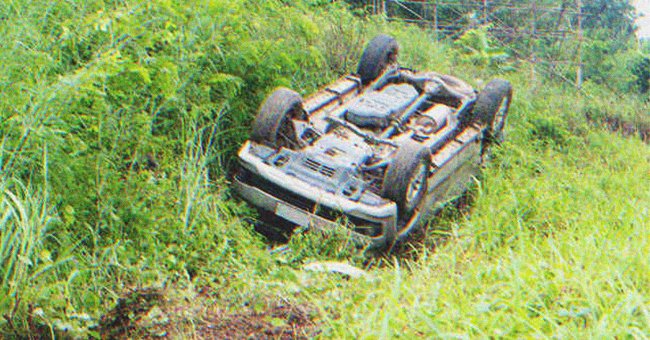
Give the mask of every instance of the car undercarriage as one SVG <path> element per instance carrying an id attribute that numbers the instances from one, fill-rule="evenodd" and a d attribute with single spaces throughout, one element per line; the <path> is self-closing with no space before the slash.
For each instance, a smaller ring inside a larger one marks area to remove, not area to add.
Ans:
<path id="1" fill-rule="evenodd" d="M 503 129 L 512 96 L 512 89 L 507 81 L 499 79 L 492 80 L 480 94 L 460 79 L 432 72 L 420 72 L 399 66 L 397 60 L 398 45 L 391 37 L 380 35 L 371 41 L 364 51 L 357 72 L 343 77 L 304 100 L 294 91 L 284 88 L 276 89 L 262 105 L 254 122 L 251 137 L 239 150 L 240 170 L 233 183 L 241 197 L 259 209 L 272 213 L 294 224 L 321 229 L 337 228 L 346 232 L 354 239 L 372 247 L 389 248 L 395 241 L 404 239 L 436 210 L 439 205 L 463 191 L 479 171 L 487 149 L 503 139 Z"/>

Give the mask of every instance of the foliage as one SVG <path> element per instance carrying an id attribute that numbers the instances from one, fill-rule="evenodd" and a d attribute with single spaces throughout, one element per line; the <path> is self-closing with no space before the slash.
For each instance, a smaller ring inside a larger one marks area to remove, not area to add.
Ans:
<path id="1" fill-rule="evenodd" d="M 585 18 L 583 25 L 590 33 L 593 36 L 597 34 L 604 40 L 610 40 L 618 44 L 614 50 L 626 48 L 626 44 L 635 38 L 634 33 L 636 28 L 634 21 L 637 16 L 633 3 L 629 0 L 597 0 L 593 1 L 584 1 L 582 10 L 585 14 Z"/>
<path id="2" fill-rule="evenodd" d="M 311 90 L 331 71 L 350 67 L 348 54 L 326 54 L 328 47 L 343 52 L 341 41 L 350 46 L 358 36 L 348 11 L 335 7 L 312 13 L 301 3 L 242 1 L 207 1 L 192 7 L 176 1 L 146 2 L 97 1 L 85 2 L 6 2 L 0 5 L 0 15 L 5 21 L 1 49 L 3 90 L 0 97 L 2 145 L 0 154 L 3 183 L 31 183 L 29 191 L 48 193 L 46 197 L 12 191 L 19 187 L 7 186 L 4 239 L 25 239 L 31 250 L 17 261 L 17 247 L 5 246 L 3 256 L 3 310 L 16 310 L 15 320 L 28 311 L 27 304 L 35 304 L 42 321 L 55 330 L 85 330 L 126 286 L 220 276 L 249 247 L 259 247 L 257 238 L 240 219 L 241 206 L 226 199 L 225 178 L 239 143 L 246 139 L 246 127 L 264 96 L 275 86 L 297 84 L 296 88 Z M 48 254 L 54 264 L 66 259 L 68 250 L 74 252 L 76 261 L 58 269 L 44 268 L 59 279 L 59 288 L 31 297 L 15 286 L 27 287 L 32 274 L 42 269 L 40 255 Z M 90 313 L 91 323 L 70 323 L 71 314 Z M 15 217 L 23 204 L 29 208 L 27 216 Z M 14 323 L 9 328 L 25 329 L 29 325 Z M 344 38 L 330 33 L 336 31 L 349 33 Z M 41 159 L 46 146 L 48 156 L 47 164 Z"/>
<path id="3" fill-rule="evenodd" d="M 509 56 L 503 48 L 493 47 L 494 44 L 488 35 L 489 26 L 482 26 L 465 32 L 453 43 L 460 49 L 460 54 L 466 62 L 473 64 L 480 67 L 490 67 L 494 69 L 512 69 L 512 67 L 506 65 Z"/>
<path id="4" fill-rule="evenodd" d="M 638 14 L 630 0 L 607 0 L 583 1 L 579 12 L 574 1 L 548 0 L 540 1 L 516 0 L 505 3 L 480 2 L 465 0 L 455 0 L 442 3 L 427 1 L 388 1 L 386 12 L 389 17 L 417 22 L 423 27 L 429 27 L 437 21 L 441 35 L 448 38 L 465 49 L 464 57 L 475 63 L 483 65 L 497 65 L 506 58 L 506 53 L 516 58 L 542 64 L 551 73 L 570 79 L 574 78 L 574 67 L 565 67 L 561 65 L 584 65 L 584 77 L 622 92 L 631 91 L 645 93 L 641 80 L 633 80 L 644 71 L 639 70 L 640 64 L 620 66 L 620 57 L 625 58 L 636 41 L 634 21 Z M 611 85 L 611 73 L 618 73 L 624 80 Z M 583 33 L 581 39 L 577 33 L 579 16 Z M 579 49 L 583 50 L 584 60 L 578 61 Z M 347 1 L 358 6 L 359 1 Z M 495 47 L 495 43 L 505 45 Z"/>
<path id="5" fill-rule="evenodd" d="M 634 75 L 634 79 L 632 83 L 632 87 L 634 91 L 642 94 L 646 94 L 650 89 L 650 58 L 645 55 L 637 54 L 632 61 L 630 67 L 630 72 Z"/>
<path id="6" fill-rule="evenodd" d="M 629 93 L 646 94 L 648 91 L 648 82 L 650 78 L 650 64 L 647 56 L 632 48 L 618 51 L 619 52 L 612 52 L 613 44 L 603 41 L 592 41 L 584 46 L 584 78 L 602 84 L 620 93 Z"/>
<path id="7" fill-rule="evenodd" d="M 508 128 L 509 138 L 477 187 L 471 215 L 440 218 L 426 236 L 439 246 L 434 250 L 413 244 L 414 259 L 370 258 L 344 241 L 344 235 L 303 232 L 294 236 L 283 253 L 273 253 L 247 222 L 256 215 L 230 194 L 228 176 L 260 101 L 276 86 L 289 86 L 306 94 L 340 74 L 354 70 L 363 45 L 378 32 L 393 34 L 401 43 L 403 65 L 454 74 L 475 84 L 485 83 L 494 71 L 486 68 L 502 56 L 479 27 L 454 45 L 434 42 L 434 32 L 349 12 L 343 4 L 320 1 L 207 1 L 189 4 L 177 1 L 8 1 L 0 3 L 0 134 L 0 216 L 0 333 L 16 337 L 46 327 L 45 336 L 98 337 L 99 318 L 115 305 L 122 293 L 145 286 L 189 293 L 181 300 L 194 302 L 200 287 L 217 292 L 209 302 L 231 309 L 265 297 L 290 298 L 320 306 L 319 316 L 325 337 L 366 337 L 534 336 L 569 335 L 600 337 L 647 334 L 647 260 L 648 177 L 648 147 L 637 140 L 609 134 L 588 124 L 583 113 L 610 114 L 613 106 L 630 117 L 639 117 L 647 111 L 633 95 L 620 100 L 598 83 L 606 82 L 643 90 L 647 60 L 622 48 L 625 62 L 595 69 L 585 87 L 597 100 L 584 97 L 549 81 L 541 85 L 518 73 L 508 73 L 516 92 Z M 374 279 L 363 281 L 303 272 L 302 264 L 324 260 L 350 261 L 367 267 Z M 598 62 L 604 47 L 595 43 L 584 52 Z"/>
<path id="8" fill-rule="evenodd" d="M 3 213 L 0 223 L 0 291 L 0 310 L 7 311 L 17 302 L 13 299 L 33 298 L 32 294 L 43 293 L 40 276 L 48 272 L 65 261 L 61 255 L 58 261 L 53 261 L 53 255 L 45 246 L 46 240 L 50 234 L 49 228 L 53 224 L 55 214 L 49 204 L 46 192 L 40 193 L 34 192 L 34 188 L 26 186 L 19 181 L 1 182 L 2 196 L 0 203 L 0 209 Z"/>

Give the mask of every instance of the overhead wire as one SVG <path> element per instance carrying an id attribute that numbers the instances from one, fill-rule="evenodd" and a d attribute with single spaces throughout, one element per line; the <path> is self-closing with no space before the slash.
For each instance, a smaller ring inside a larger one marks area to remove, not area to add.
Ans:
<path id="1" fill-rule="evenodd" d="M 584 88 L 577 86 L 573 80 L 567 78 L 565 74 L 568 70 L 564 68 L 561 73 L 555 69 L 558 59 L 552 56 L 548 51 L 544 51 L 544 57 L 549 60 L 531 60 L 530 56 L 535 52 L 534 48 L 525 51 L 503 41 L 503 36 L 497 36 L 496 31 L 504 32 L 511 41 L 526 37 L 535 39 L 546 38 L 553 40 L 553 44 L 567 40 L 566 33 L 575 33 L 574 29 L 558 30 L 548 30 L 541 33 L 537 30 L 518 30 L 507 24 L 493 12 L 501 10 L 517 11 L 521 12 L 533 10 L 528 6 L 521 6 L 503 5 L 507 2 L 491 1 L 483 23 L 492 24 L 497 29 L 487 30 L 491 37 L 502 47 L 513 52 L 516 58 L 527 63 L 539 69 L 547 76 L 555 76 L 571 85 L 587 96 L 592 97 Z M 450 25 L 446 25 L 446 29 L 438 31 L 453 31 L 454 25 L 458 28 L 455 34 L 450 34 L 447 38 L 455 39 L 469 29 L 476 27 L 476 25 L 462 25 L 461 23 L 471 11 L 465 11 L 461 9 L 482 9 L 483 3 L 470 4 L 441 2 L 422 2 L 391 0 L 390 2 L 397 3 L 400 7 L 409 8 L 405 5 L 413 4 L 442 6 L 458 16 Z M 568 14 L 579 15 L 580 11 L 561 10 L 561 8 L 537 7 L 535 11 L 546 13 L 538 18 L 553 12 L 558 12 L 564 15 Z M 430 21 L 418 14 L 420 20 L 412 19 L 405 21 L 414 22 Z M 574 60 L 562 62 L 568 66 L 580 64 Z M 569 25 L 575 18 L 568 18 Z M 553 66 L 544 65 L 550 62 Z M 417 13 L 410 8 L 410 12 Z"/>

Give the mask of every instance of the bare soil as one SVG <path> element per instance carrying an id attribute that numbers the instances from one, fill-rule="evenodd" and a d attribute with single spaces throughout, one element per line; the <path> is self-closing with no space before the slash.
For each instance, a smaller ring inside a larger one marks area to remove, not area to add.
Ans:
<path id="1" fill-rule="evenodd" d="M 650 124 L 646 121 L 640 121 L 636 122 L 628 121 L 616 116 L 610 115 L 602 117 L 596 117 L 588 112 L 586 114 L 587 120 L 594 124 L 603 126 L 612 132 L 617 132 L 626 137 L 638 136 L 644 143 L 650 144 Z"/>
<path id="2" fill-rule="evenodd" d="M 130 337 L 144 337 L 147 333 L 142 333 L 138 326 L 139 322 L 144 319 L 154 306 L 166 305 L 163 291 L 158 289 L 139 289 L 127 293 L 119 299 L 115 307 L 100 318 L 99 332 L 102 339 L 114 339 Z"/>
<path id="3" fill-rule="evenodd" d="M 318 333 L 317 325 L 311 319 L 309 307 L 297 305 L 276 305 L 262 311 L 247 310 L 234 314 L 228 314 L 221 312 L 210 313 L 205 320 L 205 324 L 197 332 L 198 337 L 208 339 L 309 339 Z"/>
<path id="4" fill-rule="evenodd" d="M 256 304 L 256 308 L 245 307 L 235 313 L 212 308 L 216 304 L 210 298 L 210 294 L 203 290 L 193 299 L 169 299 L 161 289 L 141 289 L 130 291 L 117 301 L 116 306 L 101 318 L 98 331 L 102 339 L 167 339 L 188 337 L 202 339 L 307 339 L 319 334 L 319 326 L 314 320 L 314 309 L 307 305 L 273 302 Z"/>

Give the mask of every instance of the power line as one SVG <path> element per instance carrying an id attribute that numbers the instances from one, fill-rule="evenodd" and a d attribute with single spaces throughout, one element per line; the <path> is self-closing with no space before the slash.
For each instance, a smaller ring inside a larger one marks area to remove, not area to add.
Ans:
<path id="1" fill-rule="evenodd" d="M 557 74 L 557 65 L 566 65 L 566 67 L 576 67 L 576 77 L 574 85 L 580 89 L 582 85 L 582 46 L 584 39 L 582 28 L 582 21 L 585 16 L 582 10 L 582 1 L 563 2 L 561 6 L 543 6 L 532 0 L 527 4 L 517 5 L 505 0 L 486 0 L 458 3 L 440 0 L 416 1 L 398 0 L 372 0 L 373 13 L 386 15 L 390 19 L 432 26 L 437 40 L 440 36 L 454 38 L 461 35 L 467 30 L 482 25 L 490 25 L 488 32 L 493 39 L 515 53 L 515 57 L 526 61 L 531 64 L 531 75 L 534 76 L 536 67 L 540 62 L 552 65 L 549 69 L 561 79 L 567 80 L 566 76 Z M 568 39 L 578 42 L 573 53 L 574 60 L 559 60 L 567 54 L 564 42 Z M 560 46 L 554 51 L 545 50 L 541 58 L 536 46 L 539 39 L 544 39 L 547 46 Z M 524 50 L 514 48 L 513 41 L 529 42 Z M 408 17 L 393 16 L 399 10 Z M 508 24 L 507 21 L 514 23 L 518 19 L 523 25 Z M 545 20 L 546 26 L 539 25 L 540 20 Z M 448 13 L 441 18 L 440 12 Z"/>

